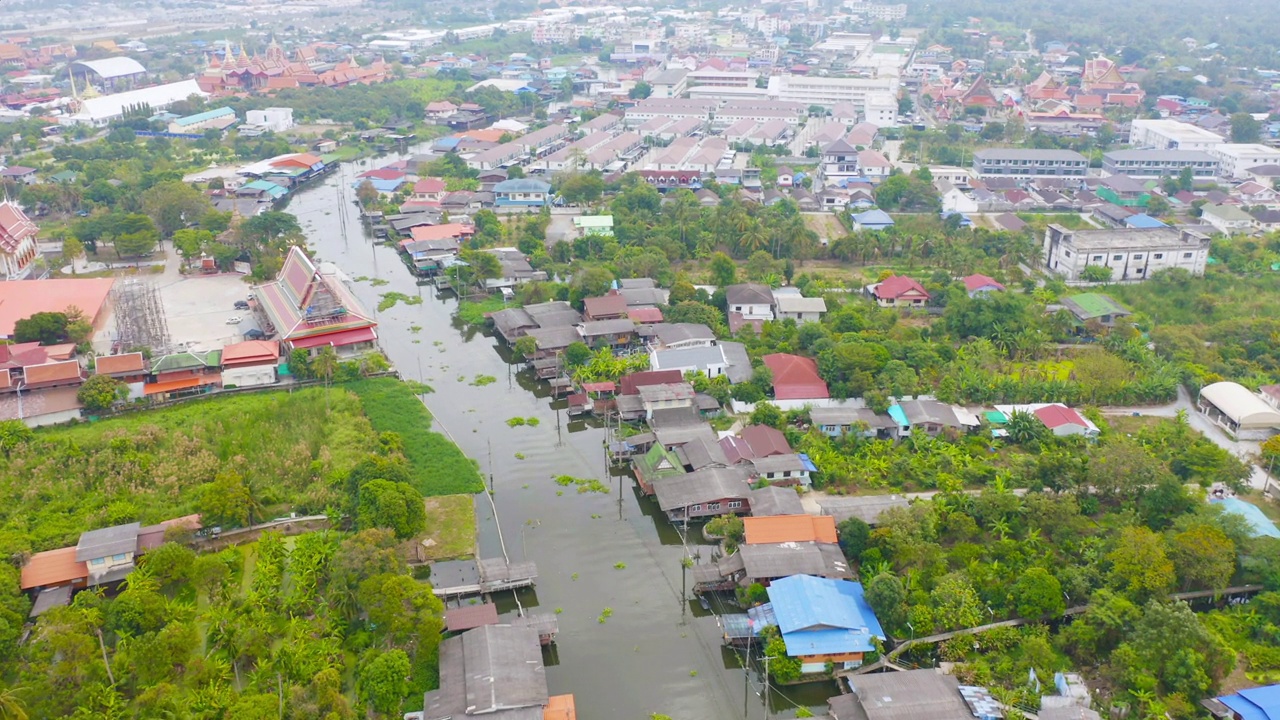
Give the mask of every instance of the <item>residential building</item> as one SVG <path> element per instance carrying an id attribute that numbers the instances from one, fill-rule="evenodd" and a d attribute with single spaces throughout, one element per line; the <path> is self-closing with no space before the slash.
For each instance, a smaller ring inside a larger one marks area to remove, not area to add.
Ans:
<path id="1" fill-rule="evenodd" d="M 1101 199 L 1120 207 L 1130 209 L 1147 207 L 1152 196 L 1144 184 L 1126 175 L 1112 175 L 1102 179 L 1095 188 L 1095 194 Z"/>
<path id="2" fill-rule="evenodd" d="M 0 202 L 0 272 L 5 280 L 22 280 L 31 274 L 32 262 L 38 255 L 37 239 L 39 228 L 25 213 L 17 203 L 7 200 Z"/>
<path id="3" fill-rule="evenodd" d="M 849 670 L 860 666 L 865 655 L 876 650 L 873 639 L 885 640 L 885 635 L 873 611 L 865 599 L 861 583 L 846 580 L 802 575 L 793 575 L 771 582 L 768 588 L 769 603 L 751 610 L 749 615 L 760 620 L 755 627 L 776 626 L 787 648 L 787 656 L 800 659 L 802 675 L 826 673 L 832 667 L 837 670 Z"/>
<path id="4" fill-rule="evenodd" d="M 1210 152 L 1225 141 L 1221 136 L 1199 127 L 1188 123 L 1167 119 L 1153 119 L 1139 118 L 1132 121 L 1129 139 L 1130 145 L 1136 148 Z"/>
<path id="5" fill-rule="evenodd" d="M 891 276 L 880 282 L 866 286 L 865 290 L 869 296 L 874 298 L 880 307 L 899 308 L 922 307 L 928 304 L 931 296 L 920 283 L 911 278 L 903 276 Z"/>
<path id="6" fill-rule="evenodd" d="M 1225 204 L 1207 204 L 1202 207 L 1201 220 L 1226 235 L 1251 232 L 1255 224 L 1255 218 L 1238 206 Z"/>
<path id="7" fill-rule="evenodd" d="M 650 354 L 650 369 L 655 370 L 676 370 L 683 374 L 689 372 L 702 372 L 710 378 L 725 376 L 733 383 L 745 382 L 751 378 L 752 370 L 744 347 L 741 343 L 724 342 L 717 344 L 658 350 Z"/>
<path id="8" fill-rule="evenodd" d="M 807 489 L 812 486 L 810 473 L 816 471 L 816 467 L 803 455 L 793 453 L 790 454 L 751 459 L 747 461 L 750 476 L 753 480 L 781 486 L 799 486 Z"/>
<path id="9" fill-rule="evenodd" d="M 895 222 L 891 216 L 885 211 L 876 208 L 860 213 L 854 214 L 851 218 L 855 228 L 860 231 L 871 231 L 886 230 L 894 226 Z"/>
<path id="10" fill-rule="evenodd" d="M 899 423 L 898 434 L 903 437 L 915 433 L 921 433 L 931 436 L 936 436 L 949 429 L 955 431 L 965 432 L 978 426 L 979 422 L 978 418 L 962 408 L 933 400 L 915 399 L 904 400 L 889 408 L 889 416 Z"/>
<path id="11" fill-rule="evenodd" d="M 927 718 L 931 720 L 973 720 L 976 716 L 961 695 L 961 686 L 955 677 L 943 674 L 939 669 L 928 668 L 887 673 L 854 675 L 848 677 L 853 693 L 829 699 L 829 709 L 834 720 L 903 720 L 909 718 Z"/>
<path id="12" fill-rule="evenodd" d="M 1069 281 L 1082 281 L 1085 268 L 1091 265 L 1101 265 L 1112 269 L 1112 280 L 1142 280 L 1161 270 L 1175 267 L 1184 269 L 1196 276 L 1204 275 L 1211 240 L 1208 235 L 1191 228 L 1160 228 L 1150 229 L 1124 228 L 1089 230 L 1072 230 L 1051 223 L 1046 229 L 1043 249 L 1046 266 Z"/>
<path id="13" fill-rule="evenodd" d="M 677 476 L 660 477 L 654 480 L 653 489 L 660 508 L 672 522 L 698 520 L 728 514 L 744 515 L 750 512 L 750 487 L 747 481 L 747 471 L 741 468 L 708 467 L 697 471 Z"/>
<path id="14" fill-rule="evenodd" d="M 712 346 L 716 344 L 714 333 L 708 326 L 698 323 L 660 323 L 652 326 L 649 330 L 649 339 L 648 344 L 652 351 L 684 349 L 699 347 L 703 348 Z"/>
<path id="15" fill-rule="evenodd" d="M 1090 321 L 1096 321 L 1105 327 L 1113 327 L 1117 319 L 1133 314 L 1109 296 L 1101 293 L 1082 293 L 1060 299 L 1061 306 L 1075 317 L 1077 323 L 1082 325 Z"/>
<path id="16" fill-rule="evenodd" d="M 666 99 L 679 97 L 683 95 L 687 89 L 689 72 L 685 68 L 674 67 L 659 72 L 648 81 L 651 88 L 650 98 L 659 98 Z"/>
<path id="17" fill-rule="evenodd" d="M 1280 164 L 1280 149 L 1260 144 L 1246 144 L 1224 143 L 1213 148 L 1208 153 L 1218 161 L 1218 173 L 1221 177 L 1229 179 L 1241 179 L 1251 177 L 1248 171 L 1257 166 Z"/>
<path id="18" fill-rule="evenodd" d="M 1202 701 L 1202 705 L 1218 720 L 1280 720 L 1280 683 L 1265 686 L 1240 690 L 1235 693 Z"/>
<path id="19" fill-rule="evenodd" d="M 75 560 L 86 564 L 88 572 L 88 585 L 102 585 L 122 579 L 133 570 L 141 523 L 135 522 L 86 532 L 81 535 L 75 549 Z"/>
<path id="20" fill-rule="evenodd" d="M 792 319 L 798 324 L 820 321 L 822 316 L 827 310 L 824 298 L 810 298 L 797 295 L 775 294 L 775 304 L 777 319 Z"/>
<path id="21" fill-rule="evenodd" d="M 588 235 L 597 235 L 610 238 L 614 235 L 613 228 L 614 224 L 612 215 L 591 215 L 587 216 L 573 216 L 573 224 L 580 237 L 584 237 Z"/>
<path id="22" fill-rule="evenodd" d="M 771 289 L 766 285 L 751 283 L 728 286 L 725 290 L 728 320 L 731 332 L 735 332 L 743 325 L 752 323 L 759 332 L 763 322 L 774 319 L 774 297 Z"/>
<path id="23" fill-rule="evenodd" d="M 1034 410 L 1033 414 L 1050 430 L 1052 434 L 1059 437 L 1076 435 L 1090 437 L 1097 437 L 1099 430 L 1096 425 L 1072 408 L 1059 404 L 1048 404 Z"/>
<path id="24" fill-rule="evenodd" d="M 603 296 L 584 299 L 584 309 L 583 318 L 587 321 L 614 320 L 627 318 L 627 304 L 625 298 L 619 294 L 611 293 Z"/>
<path id="25" fill-rule="evenodd" d="M 783 434 L 778 430 L 769 426 L 755 424 L 743 428 L 737 436 L 728 435 L 720 439 L 719 444 L 723 450 L 728 464 L 738 464 L 760 458 L 774 457 L 792 454 L 792 450 Z"/>
<path id="26" fill-rule="evenodd" d="M 686 382 L 644 385 L 639 388 L 639 395 L 647 420 L 651 420 L 657 411 L 693 407 L 695 393 L 691 385 Z"/>
<path id="27" fill-rule="evenodd" d="M 853 180 L 861 178 L 859 166 L 859 150 L 844 139 L 840 138 L 827 145 L 823 150 L 818 170 L 819 178 L 823 186 L 842 186 Z"/>
<path id="28" fill-rule="evenodd" d="M 515 207 L 541 207 L 549 204 L 551 187 L 550 183 L 536 179 L 526 178 L 505 180 L 494 185 L 493 191 L 495 198 L 495 205 L 500 208 Z"/>
<path id="29" fill-rule="evenodd" d="M 1206 151 L 1169 149 L 1137 149 L 1135 150 L 1115 150 L 1104 153 L 1102 170 L 1105 175 L 1124 175 L 1139 179 L 1153 179 L 1165 177 L 1177 177 L 1187 168 L 1191 169 L 1193 178 L 1210 179 L 1216 176 L 1218 171 L 1218 161 Z"/>
<path id="30" fill-rule="evenodd" d="M 1006 290 L 1005 286 L 994 279 L 988 276 L 980 274 L 973 274 L 962 279 L 969 297 L 974 297 L 988 294 L 992 292 L 1002 292 Z"/>
<path id="31" fill-rule="evenodd" d="M 839 407 L 811 408 L 810 413 L 811 422 L 822 432 L 830 437 L 838 437 L 855 431 L 866 438 L 888 438 L 896 425 L 889 417 L 877 414 L 870 408 Z"/>
<path id="32" fill-rule="evenodd" d="M 984 149 L 975 151 L 972 168 L 979 177 L 1009 177 L 1026 178 L 1049 177 L 1085 177 L 1090 162 L 1078 152 L 1067 150 L 1017 149 Z"/>
<path id="33" fill-rule="evenodd" d="M 807 575 L 825 578 L 849 580 L 853 577 L 848 563 L 837 544 L 816 542 L 785 542 L 779 543 L 740 545 L 737 555 L 741 556 L 742 566 L 739 583 L 745 586 L 754 583 L 769 584 L 780 579 L 796 575 Z"/>
<path id="34" fill-rule="evenodd" d="M 762 360 L 772 373 L 774 396 L 775 400 L 808 400 L 825 399 L 830 397 L 827 385 L 818 373 L 816 362 L 810 358 L 784 353 L 774 353 L 763 356 Z"/>
<path id="35" fill-rule="evenodd" d="M 278 380 L 277 372 L 280 361 L 280 351 L 278 342 L 274 340 L 249 340 L 224 346 L 221 357 L 222 379 L 223 387 L 251 387 L 275 384 Z"/>
<path id="36" fill-rule="evenodd" d="M 439 688 L 425 693 L 421 720 L 459 720 L 475 717 L 491 720 L 541 720 L 553 699 L 549 694 L 538 632 L 532 626 L 500 625 L 483 625 L 441 641 L 439 656 L 440 677 Z"/>

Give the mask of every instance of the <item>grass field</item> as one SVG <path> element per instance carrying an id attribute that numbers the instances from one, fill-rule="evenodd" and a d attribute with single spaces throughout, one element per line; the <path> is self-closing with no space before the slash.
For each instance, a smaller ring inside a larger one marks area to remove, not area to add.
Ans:
<path id="1" fill-rule="evenodd" d="M 405 455 L 411 465 L 415 486 L 426 497 L 478 492 L 484 487 L 476 462 L 465 456 L 457 446 L 442 434 L 431 431 L 431 415 L 414 392 L 415 387 L 392 378 L 371 378 L 350 383 L 343 386 L 357 395 L 372 426 L 378 432 L 395 432 L 402 437 Z"/>
<path id="2" fill-rule="evenodd" d="M 473 499 L 472 495 L 447 495 L 424 499 L 428 531 L 408 542 L 413 550 L 405 556 L 412 561 L 430 561 L 466 558 L 474 555 L 477 531 Z"/>

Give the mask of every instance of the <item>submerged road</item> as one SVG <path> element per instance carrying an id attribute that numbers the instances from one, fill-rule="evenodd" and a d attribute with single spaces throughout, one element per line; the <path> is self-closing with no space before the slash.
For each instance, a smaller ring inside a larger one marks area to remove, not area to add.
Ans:
<path id="1" fill-rule="evenodd" d="M 367 161 L 345 165 L 318 184 L 297 193 L 286 209 L 297 216 L 319 261 L 334 262 L 351 280 L 356 296 L 372 311 L 388 291 L 423 298 L 420 305 L 399 304 L 377 315 L 381 347 L 404 377 L 417 379 L 435 388 L 425 399 L 439 430 L 446 431 L 492 480 L 506 549 L 514 562 L 526 558 L 538 563 L 538 588 L 520 593 L 520 604 L 539 612 L 559 612 L 560 635 L 549 658 L 548 679 L 552 693 L 574 693 L 582 717 L 639 720 L 659 712 L 680 720 L 765 718 L 758 676 L 747 678 L 735 654 L 723 648 L 716 617 L 681 599 L 684 546 L 678 532 L 656 515 L 656 505 L 637 496 L 629 477 L 609 477 L 603 447 L 605 431 L 556 410 L 544 387 L 505 361 L 496 340 L 455 320 L 456 301 L 437 297 L 432 287 L 418 285 L 393 248 L 373 244 L 363 233 L 351 188 L 355 174 L 374 166 Z M 818 709 L 837 689 L 830 682 L 772 692 L 773 717 L 792 717 L 798 704 Z M 494 515 L 487 499 L 476 502 L 482 556 L 501 556 Z M 611 493 L 580 493 L 552 482 L 559 475 L 602 479 Z M 709 559 L 712 549 L 700 538 L 689 538 L 690 549 Z M 508 427 L 506 420 L 514 417 L 537 418 L 537 426 Z M 476 384 L 477 375 L 497 378 L 490 384 Z M 500 610 L 515 610 L 510 600 Z"/>

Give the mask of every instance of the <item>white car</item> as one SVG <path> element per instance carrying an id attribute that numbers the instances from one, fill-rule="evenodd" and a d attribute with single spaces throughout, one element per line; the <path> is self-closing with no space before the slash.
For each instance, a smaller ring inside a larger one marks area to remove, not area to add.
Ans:
<path id="1" fill-rule="evenodd" d="M 231 325 L 239 325 L 242 321 L 242 317 L 238 316 L 232 316 L 226 320 L 226 324 Z"/>

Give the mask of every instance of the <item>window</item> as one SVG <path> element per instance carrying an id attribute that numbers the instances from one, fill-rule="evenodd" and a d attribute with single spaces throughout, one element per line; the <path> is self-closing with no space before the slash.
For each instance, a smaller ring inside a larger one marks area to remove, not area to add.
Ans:
<path id="1" fill-rule="evenodd" d="M 1184 253 L 1183 254 L 1183 259 L 1188 259 L 1192 258 L 1192 253 L 1190 252 L 1186 252 Z"/>
<path id="2" fill-rule="evenodd" d="M 721 502 L 712 502 L 707 505 L 708 511 L 717 511 L 721 509 Z"/>
<path id="3" fill-rule="evenodd" d="M 1070 250 L 1064 250 L 1064 256 L 1070 258 L 1068 257 L 1072 257 L 1072 254 Z"/>
<path id="4" fill-rule="evenodd" d="M 1103 260 L 1103 256 L 1101 255 L 1096 255 L 1092 257 L 1092 261 L 1095 262 L 1102 262 Z"/>
<path id="5" fill-rule="evenodd" d="M 702 508 L 701 504 L 696 504 L 689 507 L 689 512 L 701 512 Z"/>
<path id="6" fill-rule="evenodd" d="M 1144 256 L 1141 254 L 1137 254 L 1133 256 L 1134 261 L 1135 260 L 1142 260 Z"/>
<path id="7" fill-rule="evenodd" d="M 112 556 L 112 562 L 120 562 L 126 560 L 126 554 L 120 553 Z"/>
<path id="8" fill-rule="evenodd" d="M 1164 255 L 1163 253 L 1156 253 L 1155 252 L 1154 257 L 1155 260 L 1159 260 L 1163 259 Z"/>
<path id="9" fill-rule="evenodd" d="M 1113 261 L 1119 261 L 1123 260 L 1123 255 L 1117 254 L 1113 256 Z"/>
<path id="10" fill-rule="evenodd" d="M 101 565 L 105 563 L 105 558 L 93 558 L 90 562 L 91 565 Z"/>
<path id="11" fill-rule="evenodd" d="M 742 501 L 728 501 L 728 509 L 740 509 L 743 505 Z"/>

